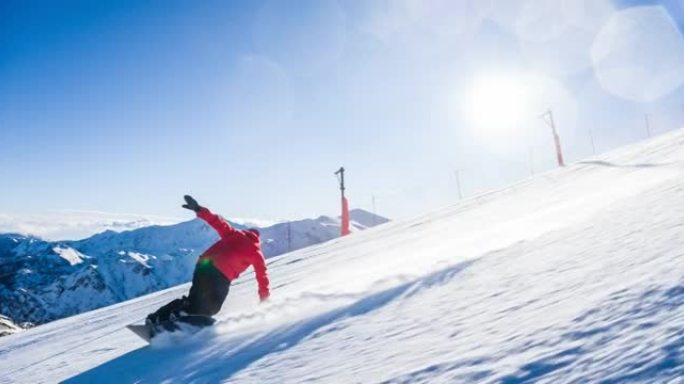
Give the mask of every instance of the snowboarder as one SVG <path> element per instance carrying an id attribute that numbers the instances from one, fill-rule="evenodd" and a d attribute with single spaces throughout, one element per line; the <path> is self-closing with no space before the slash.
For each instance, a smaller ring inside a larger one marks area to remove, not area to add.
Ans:
<path id="1" fill-rule="evenodd" d="M 199 258 L 195 267 L 192 283 L 188 296 L 184 296 L 165 305 L 147 316 L 146 324 L 154 326 L 183 316 L 191 315 L 212 316 L 218 313 L 228 293 L 231 281 L 235 279 L 251 265 L 255 269 L 259 297 L 262 302 L 269 298 L 270 292 L 265 260 L 260 247 L 259 233 L 256 229 L 238 230 L 232 227 L 229 223 L 206 208 L 201 206 L 191 196 L 187 195 L 183 197 L 186 202 L 182 207 L 196 212 L 197 216 L 205 221 L 219 233 L 220 239 L 203 253 Z"/>

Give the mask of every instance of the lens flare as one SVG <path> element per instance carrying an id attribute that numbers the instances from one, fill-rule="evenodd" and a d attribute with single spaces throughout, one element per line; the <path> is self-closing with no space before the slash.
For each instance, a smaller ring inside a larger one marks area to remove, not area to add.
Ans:
<path id="1" fill-rule="evenodd" d="M 504 134 L 513 130 L 518 127 L 523 119 L 528 113 L 529 92 L 524 82 L 523 78 L 509 74 L 490 74 L 477 77 L 468 89 L 463 107 L 463 114 L 467 122 L 475 128 L 489 131 L 495 134 Z"/>

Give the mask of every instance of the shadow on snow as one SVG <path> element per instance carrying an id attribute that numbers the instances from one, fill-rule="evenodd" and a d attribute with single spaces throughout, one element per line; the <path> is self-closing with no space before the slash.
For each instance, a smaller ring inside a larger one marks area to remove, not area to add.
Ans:
<path id="1" fill-rule="evenodd" d="M 348 305 L 290 324 L 281 326 L 263 334 L 254 334 L 235 339 L 230 339 L 223 343 L 208 344 L 196 339 L 190 339 L 177 345 L 163 348 L 146 347 L 132 351 L 117 358 L 69 379 L 64 383 L 118 382 L 160 382 L 165 380 L 215 382 L 226 380 L 251 364 L 270 354 L 280 352 L 293 347 L 308 337 L 320 336 L 319 330 L 342 319 L 365 315 L 390 303 L 403 295 L 412 295 L 423 289 L 445 284 L 475 261 L 466 261 L 422 277 L 379 292 L 374 293 Z"/>

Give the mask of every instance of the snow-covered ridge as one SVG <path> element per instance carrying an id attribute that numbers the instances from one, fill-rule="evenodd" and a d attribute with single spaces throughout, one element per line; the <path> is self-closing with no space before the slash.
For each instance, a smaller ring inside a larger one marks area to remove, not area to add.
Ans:
<path id="1" fill-rule="evenodd" d="M 22 330 L 22 328 L 17 325 L 10 319 L 4 316 L 0 315 L 0 336 L 4 336 L 12 334 L 18 332 Z"/>
<path id="2" fill-rule="evenodd" d="M 39 324 L 101 307 L 190 281 L 196 257 L 217 239 L 216 233 L 199 219 L 195 220 L 168 226 L 155 225 L 123 232 L 106 231 L 83 240 L 51 242 L 28 236 L 13 234 L 0 235 L 0 314 L 7 316 L 17 322 Z M 324 216 L 317 219 L 281 223 L 260 229 L 264 252 L 267 257 L 273 256 L 336 238 L 339 234 L 339 220 Z M 358 209 L 351 213 L 353 221 L 357 215 L 367 224 L 369 215 L 379 224 L 388 220 Z M 354 229 L 360 230 L 369 226 L 354 222 Z"/>

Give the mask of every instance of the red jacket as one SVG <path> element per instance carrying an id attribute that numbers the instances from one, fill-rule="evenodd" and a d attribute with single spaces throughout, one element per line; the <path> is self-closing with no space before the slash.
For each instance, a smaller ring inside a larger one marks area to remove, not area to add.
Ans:
<path id="1" fill-rule="evenodd" d="M 251 265 L 254 269 L 258 286 L 258 291 L 261 301 L 266 299 L 270 296 L 269 281 L 266 270 L 266 263 L 260 247 L 259 233 L 255 230 L 236 230 L 227 222 L 206 208 L 202 208 L 197 212 L 197 216 L 205 221 L 219 233 L 221 239 L 204 252 L 199 258 L 198 263 L 208 259 L 212 261 L 215 267 L 231 280 L 235 279 Z"/>

